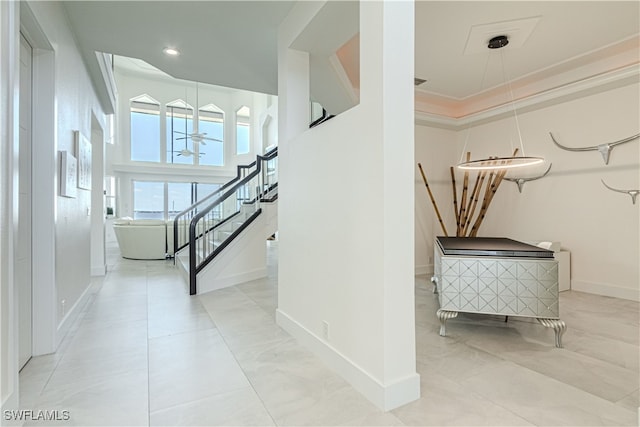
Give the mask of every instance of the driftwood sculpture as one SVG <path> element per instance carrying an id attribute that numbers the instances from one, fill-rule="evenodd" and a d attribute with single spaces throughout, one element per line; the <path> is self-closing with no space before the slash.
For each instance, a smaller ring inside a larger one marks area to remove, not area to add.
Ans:
<path id="1" fill-rule="evenodd" d="M 505 180 L 516 183 L 519 191 L 521 193 L 525 182 L 527 182 L 539 179 L 547 175 L 549 172 L 551 168 L 552 164 L 549 164 L 549 166 L 545 172 L 541 175 L 536 177 L 526 178 L 504 178 Z"/>
<path id="2" fill-rule="evenodd" d="M 567 147 L 560 144 L 555 138 L 551 132 L 550 133 L 551 138 L 555 145 L 564 150 L 577 152 L 584 151 L 599 151 L 601 154 L 606 165 L 608 165 L 610 154 L 613 148 L 621 144 L 640 138 L 640 134 L 637 134 L 624 139 L 609 143 L 604 143 L 599 145 L 586 147 L 576 148 Z"/>
<path id="3" fill-rule="evenodd" d="M 454 167 L 450 167 L 453 194 L 454 210 L 456 222 L 456 237 L 476 237 L 479 229 L 484 219 L 490 204 L 507 172 L 506 168 L 488 171 L 486 170 L 479 171 L 476 176 L 471 192 L 469 192 L 469 171 L 464 171 L 462 194 L 458 202 Z M 442 219 L 435 199 L 428 184 L 422 165 L 418 163 L 419 168 L 430 198 L 443 232 L 445 236 L 449 236 L 444 223 Z M 479 204 L 480 206 L 477 215 L 473 218 Z M 467 162 L 470 158 L 470 153 L 467 151 Z M 513 156 L 517 154 L 518 149 L 515 149 Z"/>
<path id="4" fill-rule="evenodd" d="M 631 196 L 632 202 L 634 205 L 636 202 L 637 195 L 640 194 L 640 190 L 625 190 L 617 189 L 613 188 L 608 185 L 602 180 L 601 181 L 605 187 L 615 192 L 617 192 L 627 194 Z"/>

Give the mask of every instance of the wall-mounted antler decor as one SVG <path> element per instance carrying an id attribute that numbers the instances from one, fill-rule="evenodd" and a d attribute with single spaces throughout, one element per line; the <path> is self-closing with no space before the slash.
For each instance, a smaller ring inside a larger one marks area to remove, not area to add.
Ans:
<path id="1" fill-rule="evenodd" d="M 615 192 L 617 192 L 627 194 L 631 196 L 632 202 L 634 205 L 636 202 L 637 195 L 640 194 L 640 190 L 625 190 L 617 189 L 613 188 L 608 185 L 601 178 L 601 181 L 604 185 L 607 188 Z"/>
<path id="2" fill-rule="evenodd" d="M 545 172 L 541 175 L 536 177 L 526 178 L 509 178 L 505 177 L 504 179 L 508 181 L 516 183 L 519 191 L 521 194 L 523 186 L 525 182 L 536 180 L 541 178 L 547 175 L 549 172 L 551 168 L 552 164 L 550 162 L 549 166 Z"/>
<path id="3" fill-rule="evenodd" d="M 601 154 L 606 165 L 608 165 L 609 159 L 610 154 L 613 148 L 621 144 L 640 138 L 640 133 L 627 138 L 617 141 L 609 143 L 600 144 L 595 146 L 584 147 L 578 148 L 573 148 L 564 146 L 557 142 L 557 141 L 551 132 L 550 133 L 551 138 L 555 144 L 555 145 L 564 150 L 577 152 L 584 151 L 599 151 Z"/>

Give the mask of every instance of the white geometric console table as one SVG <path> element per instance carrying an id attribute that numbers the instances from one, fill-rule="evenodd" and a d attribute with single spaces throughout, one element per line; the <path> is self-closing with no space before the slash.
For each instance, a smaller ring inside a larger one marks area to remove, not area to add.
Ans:
<path id="1" fill-rule="evenodd" d="M 504 238 L 475 238 L 437 237 L 434 247 L 434 275 L 431 279 L 440 304 L 437 314 L 441 324 L 440 335 L 445 337 L 447 320 L 455 317 L 461 312 L 536 318 L 541 324 L 554 330 L 556 347 L 562 348 L 562 336 L 566 329 L 565 323 L 559 318 L 558 283 L 558 262 L 554 259 L 552 251 Z"/>

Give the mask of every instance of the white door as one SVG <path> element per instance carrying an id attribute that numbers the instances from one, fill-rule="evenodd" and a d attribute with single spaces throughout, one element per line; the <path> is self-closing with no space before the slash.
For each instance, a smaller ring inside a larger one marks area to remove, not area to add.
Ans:
<path id="1" fill-rule="evenodd" d="M 19 300 L 19 364 L 21 368 L 28 362 L 32 355 L 32 187 L 32 113 L 32 48 L 21 34 L 20 66 L 20 88 L 19 137 L 20 141 L 19 152 L 19 214 L 15 271 Z"/>

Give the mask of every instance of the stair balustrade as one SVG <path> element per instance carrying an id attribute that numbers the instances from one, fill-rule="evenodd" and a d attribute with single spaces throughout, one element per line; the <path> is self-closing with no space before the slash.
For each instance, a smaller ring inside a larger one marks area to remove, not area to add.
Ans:
<path id="1" fill-rule="evenodd" d="M 189 286 L 191 296 L 197 293 L 197 274 L 208 264 L 246 228 L 262 211 L 260 203 L 264 201 L 274 201 L 277 197 L 277 147 L 262 155 L 258 155 L 252 164 L 238 166 L 236 177 L 208 196 L 177 215 L 174 220 L 174 253 L 177 258 L 178 252 L 188 247 L 189 259 Z"/>

